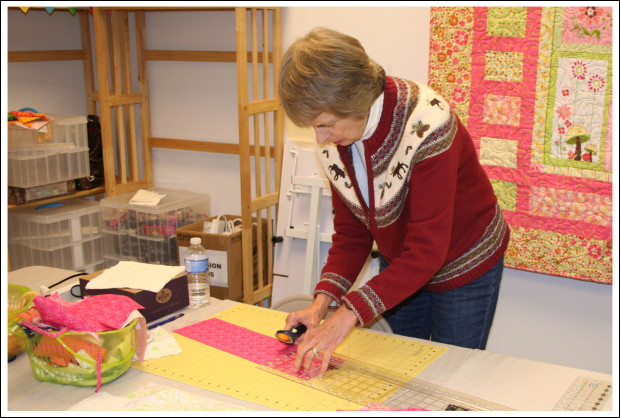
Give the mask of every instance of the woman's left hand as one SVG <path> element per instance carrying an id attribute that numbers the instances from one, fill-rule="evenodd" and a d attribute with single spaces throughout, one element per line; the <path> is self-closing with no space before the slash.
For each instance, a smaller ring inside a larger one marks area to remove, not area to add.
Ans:
<path id="1" fill-rule="evenodd" d="M 323 377 L 326 372 L 332 355 L 337 346 L 348 336 L 358 322 L 356 315 L 344 306 L 340 306 L 336 311 L 317 327 L 308 330 L 303 339 L 298 346 L 296 359 L 294 365 L 294 369 L 297 373 L 302 365 L 307 371 L 311 366 L 312 360 L 316 357 L 315 350 L 323 353 L 321 369 L 320 368 L 319 377 Z"/>

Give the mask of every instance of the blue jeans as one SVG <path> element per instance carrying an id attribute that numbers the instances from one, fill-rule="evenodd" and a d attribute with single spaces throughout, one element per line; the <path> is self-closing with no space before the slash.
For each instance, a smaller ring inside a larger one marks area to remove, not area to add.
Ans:
<path id="1" fill-rule="evenodd" d="M 419 291 L 382 315 L 389 323 L 394 333 L 407 336 L 475 349 L 485 349 L 495 312 L 504 265 L 503 256 L 494 267 L 474 281 L 455 289 L 439 292 Z M 380 270 L 387 268 L 387 263 L 380 256 Z"/>

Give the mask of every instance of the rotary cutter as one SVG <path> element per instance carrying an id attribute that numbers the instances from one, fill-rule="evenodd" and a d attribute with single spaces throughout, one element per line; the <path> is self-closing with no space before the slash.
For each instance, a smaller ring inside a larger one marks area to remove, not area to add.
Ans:
<path id="1" fill-rule="evenodd" d="M 293 344 L 298 337 L 305 333 L 307 329 L 305 325 L 301 324 L 289 331 L 283 330 L 276 331 L 275 336 L 280 342 L 288 344 Z"/>

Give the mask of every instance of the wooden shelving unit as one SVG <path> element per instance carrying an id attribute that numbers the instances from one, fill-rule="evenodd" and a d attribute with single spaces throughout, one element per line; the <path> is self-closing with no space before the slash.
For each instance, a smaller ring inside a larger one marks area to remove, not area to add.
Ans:
<path id="1" fill-rule="evenodd" d="M 64 195 L 37 201 L 27 203 L 18 205 L 8 205 L 8 209 L 29 207 L 41 205 L 75 198 L 79 197 L 98 196 L 105 194 L 105 186 L 100 186 L 90 190 L 78 191 L 76 193 L 68 195 Z"/>
<path id="2" fill-rule="evenodd" d="M 272 242 L 273 227 L 263 231 L 261 219 L 267 219 L 267 225 L 275 225 L 278 204 L 283 142 L 283 114 L 276 88 L 270 90 L 269 85 L 277 86 L 282 52 L 281 11 L 278 7 L 191 8 L 175 7 L 150 8 L 140 7 L 95 7 L 90 9 L 82 8 L 78 10 L 81 30 L 81 49 L 72 51 L 9 51 L 8 62 L 27 62 L 62 60 L 82 60 L 84 65 L 88 114 L 98 114 L 100 118 L 104 156 L 105 187 L 37 202 L 37 205 L 79 196 L 112 196 L 154 186 L 152 148 L 164 148 L 239 155 L 243 229 L 242 234 L 243 259 L 248 261 L 243 264 L 244 303 L 252 304 L 270 304 L 272 286 L 273 246 L 258 246 L 258 278 L 254 279 L 252 245 L 252 218 L 259 219 L 257 242 Z M 151 133 L 149 82 L 147 64 L 148 60 L 219 62 L 236 62 L 237 75 L 239 142 L 235 144 L 153 137 Z M 236 36 L 236 51 L 199 51 L 153 50 L 146 45 L 146 13 L 185 11 L 204 13 L 211 11 L 227 11 L 235 14 Z M 130 41 L 130 20 L 135 26 L 137 69 L 139 84 L 134 93 Z M 267 251 L 268 268 L 267 277 L 263 277 L 263 251 Z M 94 38 L 91 39 L 90 12 L 92 16 Z M 141 147 L 142 161 L 138 160 L 138 147 Z M 95 91 L 95 70 L 99 89 Z M 252 159 L 255 167 L 264 167 L 251 171 Z M 138 173 L 141 162 L 143 174 Z M 270 178 L 272 170 L 277 178 Z M 259 100 L 259 89 L 263 93 Z"/>

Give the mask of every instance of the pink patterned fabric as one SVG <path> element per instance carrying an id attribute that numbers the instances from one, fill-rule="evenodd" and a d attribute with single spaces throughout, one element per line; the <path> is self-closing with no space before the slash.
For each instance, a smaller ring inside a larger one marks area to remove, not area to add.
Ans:
<path id="1" fill-rule="evenodd" d="M 392 408 L 383 404 L 376 402 L 371 402 L 373 403 L 369 403 L 366 407 L 359 409 L 359 411 L 429 411 L 428 409 L 420 408 L 414 407 L 416 408 L 394 409 Z"/>
<path id="2" fill-rule="evenodd" d="M 290 351 L 291 347 L 280 342 L 274 337 L 270 337 L 216 318 L 212 318 L 177 330 L 175 332 L 186 337 L 261 365 L 266 364 L 282 354 Z"/>
<path id="3" fill-rule="evenodd" d="M 121 329 L 129 316 L 134 311 L 144 307 L 127 296 L 108 294 L 90 296 L 78 302 L 71 302 L 63 300 L 57 292 L 48 297 L 38 296 L 33 299 L 34 304 L 41 316 L 41 322 L 74 331 L 97 332 Z"/>

